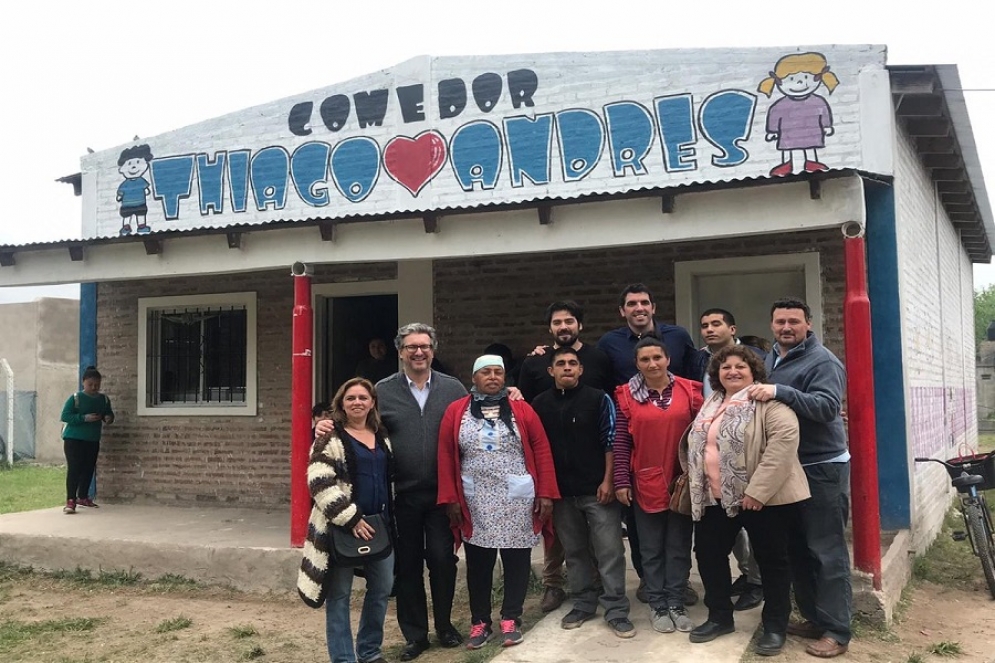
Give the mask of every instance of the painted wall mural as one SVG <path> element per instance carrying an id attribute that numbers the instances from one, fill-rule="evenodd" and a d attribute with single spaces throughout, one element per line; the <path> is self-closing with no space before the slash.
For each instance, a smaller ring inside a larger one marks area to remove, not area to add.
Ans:
<path id="1" fill-rule="evenodd" d="M 421 58 L 336 86 L 240 112 L 83 158 L 84 186 L 95 192 L 92 206 L 84 210 L 84 235 L 104 236 L 268 221 L 430 211 L 710 182 L 860 167 L 865 142 L 891 138 L 860 133 L 860 72 L 884 68 L 884 47 L 825 47 L 814 49 L 770 49 L 576 53 L 478 58 Z"/>

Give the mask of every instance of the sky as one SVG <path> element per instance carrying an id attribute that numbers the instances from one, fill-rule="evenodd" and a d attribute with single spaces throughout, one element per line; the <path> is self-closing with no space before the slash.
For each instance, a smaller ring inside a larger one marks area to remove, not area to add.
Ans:
<path id="1" fill-rule="evenodd" d="M 0 245 L 79 238 L 82 206 L 69 185 L 55 182 L 56 178 L 79 172 L 81 155 L 121 145 L 136 136 L 147 138 L 227 113 L 323 87 L 392 66 L 419 55 L 478 55 L 546 52 L 842 44 L 886 44 L 889 64 L 957 64 L 964 88 L 994 91 L 965 93 L 982 165 L 995 201 L 995 77 L 989 20 L 977 0 L 946 0 L 941 13 L 903 4 L 901 12 L 887 10 L 893 3 L 844 1 L 827 3 L 750 3 L 728 0 L 692 3 L 630 1 L 599 4 L 559 0 L 505 0 L 497 4 L 427 0 L 383 0 L 379 2 L 219 0 L 174 0 L 167 2 L 38 0 L 24 4 L 0 26 L 0 84 L 4 122 L 0 168 Z M 78 285 L 43 288 L 0 288 L 0 302 L 27 301 L 40 296 L 78 297 Z M 995 284 L 995 266 L 975 266 L 975 287 Z M 801 7 L 817 7 L 807 15 Z"/>

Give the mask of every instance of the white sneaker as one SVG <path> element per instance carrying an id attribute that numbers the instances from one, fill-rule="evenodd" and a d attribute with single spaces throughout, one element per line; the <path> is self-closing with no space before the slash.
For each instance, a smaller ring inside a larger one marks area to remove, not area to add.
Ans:
<path id="1" fill-rule="evenodd" d="M 651 610 L 650 618 L 653 629 L 658 632 L 665 633 L 670 633 L 675 631 L 675 626 L 674 622 L 671 618 L 669 610 L 664 608 L 659 610 Z"/>

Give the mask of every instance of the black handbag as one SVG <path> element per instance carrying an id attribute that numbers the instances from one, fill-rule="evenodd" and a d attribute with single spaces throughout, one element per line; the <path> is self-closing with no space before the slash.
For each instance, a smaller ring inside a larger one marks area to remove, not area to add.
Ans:
<path id="1" fill-rule="evenodd" d="M 335 526 L 331 526 L 331 563 L 338 567 L 362 567 L 366 562 L 382 560 L 392 553 L 392 545 L 388 521 L 381 513 L 362 517 L 374 530 L 374 537 L 368 541 L 355 536 L 350 529 Z"/>

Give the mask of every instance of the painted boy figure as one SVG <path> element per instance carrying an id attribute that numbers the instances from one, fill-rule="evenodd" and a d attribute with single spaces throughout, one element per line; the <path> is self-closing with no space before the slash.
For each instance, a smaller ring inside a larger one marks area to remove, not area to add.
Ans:
<path id="1" fill-rule="evenodd" d="M 118 186 L 116 200 L 121 204 L 120 213 L 122 220 L 121 236 L 130 235 L 132 231 L 131 220 L 133 216 L 137 224 L 137 234 L 146 234 L 151 232 L 146 222 L 147 211 L 147 196 L 150 192 L 149 183 L 144 176 L 149 169 L 153 156 L 150 148 L 146 143 L 124 149 L 118 159 L 119 173 L 126 179 Z"/>

